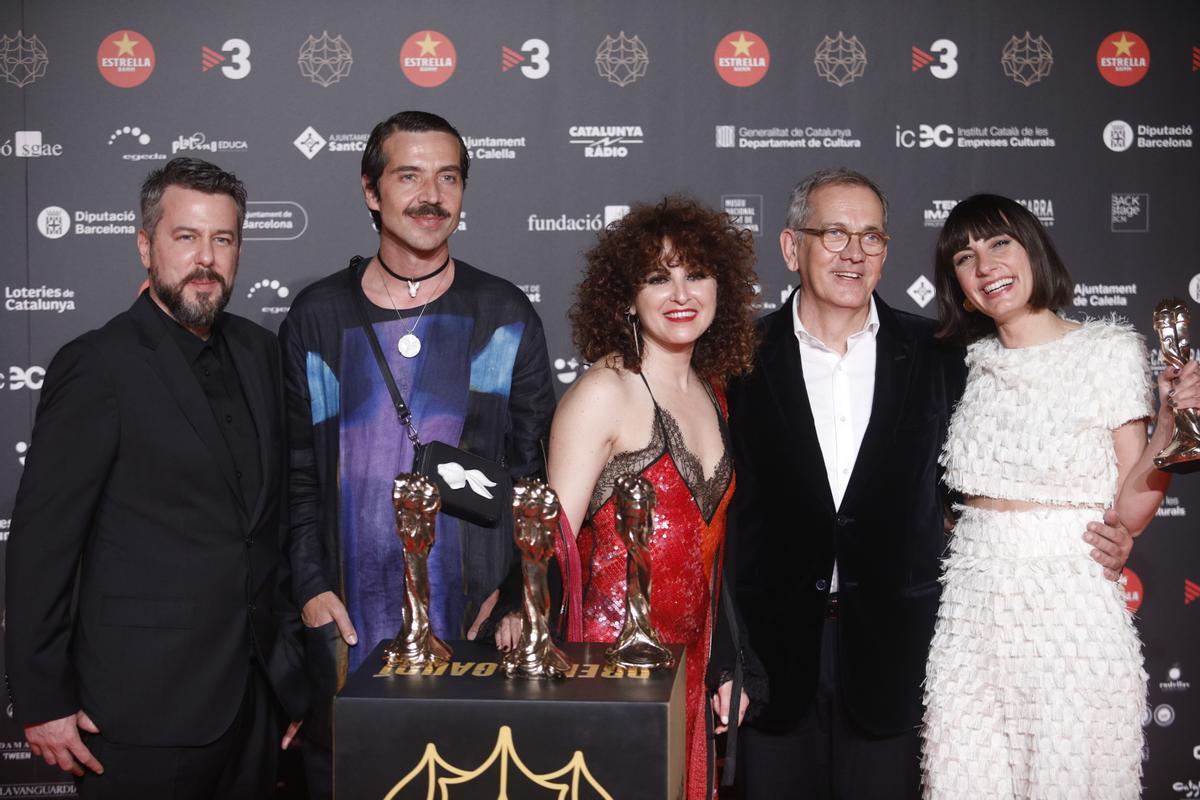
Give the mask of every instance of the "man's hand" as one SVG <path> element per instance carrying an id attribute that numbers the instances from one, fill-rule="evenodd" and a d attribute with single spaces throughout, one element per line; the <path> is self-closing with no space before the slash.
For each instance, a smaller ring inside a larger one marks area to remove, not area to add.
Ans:
<path id="1" fill-rule="evenodd" d="M 307 627 L 314 628 L 323 626 L 332 621 L 336 623 L 342 637 L 348 645 L 357 645 L 358 638 L 344 605 L 337 595 L 330 591 L 326 591 L 313 597 L 305 603 L 301 613 L 303 624 Z"/>
<path id="2" fill-rule="evenodd" d="M 80 739 L 79 729 L 92 733 L 100 732 L 88 715 L 81 710 L 70 716 L 34 725 L 25 726 L 25 735 L 33 755 L 42 758 L 51 766 L 56 766 L 78 777 L 84 775 L 84 766 L 99 775 L 104 769 Z"/>
<path id="3" fill-rule="evenodd" d="M 303 720 L 298 721 L 290 721 L 281 741 L 281 750 L 286 750 L 294 740 L 299 730 L 303 723 Z"/>
<path id="4" fill-rule="evenodd" d="M 711 705 L 718 718 L 719 722 L 714 728 L 714 733 L 721 733 L 727 730 L 729 726 L 729 717 L 730 695 L 732 687 L 732 681 L 725 681 L 720 685 L 718 691 L 711 697 Z M 740 727 L 749 704 L 749 698 L 743 690 L 741 694 L 737 723 Z"/>
<path id="5" fill-rule="evenodd" d="M 1119 578 L 1131 552 L 1133 544 L 1133 537 L 1112 508 L 1105 511 L 1103 522 L 1092 522 L 1087 525 L 1087 531 L 1083 536 L 1084 540 L 1093 546 L 1091 557 L 1103 566 L 1105 577 L 1114 581 Z"/>

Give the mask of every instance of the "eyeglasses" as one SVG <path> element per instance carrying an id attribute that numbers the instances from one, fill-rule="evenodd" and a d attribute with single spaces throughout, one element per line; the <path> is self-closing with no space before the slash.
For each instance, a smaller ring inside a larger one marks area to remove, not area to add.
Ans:
<path id="1" fill-rule="evenodd" d="M 887 234 L 875 230 L 857 231 L 849 231 L 840 227 L 829 227 L 824 229 L 806 228 L 799 228 L 794 230 L 819 236 L 821 243 L 826 250 L 832 253 L 839 253 L 846 249 L 853 238 L 857 236 L 863 253 L 870 256 L 880 255 L 885 249 L 890 238 Z"/>

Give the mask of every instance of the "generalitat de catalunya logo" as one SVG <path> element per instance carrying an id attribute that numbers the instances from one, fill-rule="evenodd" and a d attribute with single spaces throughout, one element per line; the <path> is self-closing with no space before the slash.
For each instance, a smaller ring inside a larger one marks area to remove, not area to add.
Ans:
<path id="1" fill-rule="evenodd" d="M 724 36 L 718 43 L 714 53 L 714 65 L 718 74 L 725 82 L 737 87 L 747 87 L 758 83 L 766 74 L 769 68 L 770 58 L 769 49 L 763 39 L 750 31 L 740 30 Z"/>
<path id="2" fill-rule="evenodd" d="M 1106 37 L 1099 45 L 1096 56 L 1097 67 L 1102 77 L 1111 84 L 1122 87 L 1134 85 L 1144 78 L 1150 66 L 1150 51 L 1144 40 L 1138 34 L 1128 31 L 1118 31 Z"/>
<path id="3" fill-rule="evenodd" d="M 132 88 L 140 85 L 146 81 L 154 71 L 156 61 L 153 46 L 145 36 L 133 30 L 119 30 L 102 39 L 97 51 L 97 66 L 102 76 L 111 84 L 120 88 Z"/>
<path id="4" fill-rule="evenodd" d="M 445 35 L 433 30 L 425 30 L 413 34 L 405 42 L 400 51 L 399 60 L 401 68 L 406 78 L 417 86 L 428 88 L 436 87 L 446 82 L 453 74 L 456 68 L 457 56 L 453 43 Z"/>

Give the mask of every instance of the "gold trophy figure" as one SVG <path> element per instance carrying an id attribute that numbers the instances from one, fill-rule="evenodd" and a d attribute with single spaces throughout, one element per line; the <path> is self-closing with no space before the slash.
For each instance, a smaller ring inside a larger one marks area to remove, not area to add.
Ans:
<path id="1" fill-rule="evenodd" d="M 404 630 L 384 649 L 384 660 L 387 665 L 396 668 L 436 666 L 447 662 L 452 654 L 450 648 L 434 634 L 430 626 L 428 609 L 430 594 L 427 566 L 427 558 L 434 544 L 436 515 L 440 508 L 440 496 L 436 485 L 423 475 L 402 472 L 394 478 L 393 501 L 396 512 L 396 529 L 404 547 L 405 579 Z"/>
<path id="2" fill-rule="evenodd" d="M 530 678 L 561 678 L 572 666 L 572 662 L 552 641 L 547 620 L 550 604 L 550 598 L 547 581 L 547 564 L 555 551 L 554 536 L 558 526 L 560 504 L 554 491 L 539 481 L 519 481 L 513 489 L 514 538 L 522 556 L 523 596 L 521 636 L 518 645 L 503 656 L 503 667 L 507 676 Z"/>
<path id="3" fill-rule="evenodd" d="M 1185 473 L 1200 469 L 1200 412 L 1196 409 L 1182 409 L 1174 408 L 1173 412 L 1175 427 L 1173 437 L 1166 447 L 1154 457 L 1155 468 L 1169 472 Z M 1192 358 L 1189 337 L 1190 314 L 1184 302 L 1176 297 L 1160 301 L 1153 314 L 1153 325 L 1158 335 L 1163 359 L 1169 367 L 1181 368 Z"/>
<path id="4" fill-rule="evenodd" d="M 625 615 L 623 627 L 616 641 L 606 652 L 606 661 L 612 665 L 653 669 L 671 667 L 675 663 L 672 654 L 661 643 L 650 619 L 652 578 L 649 551 L 650 538 L 654 530 L 653 517 L 655 495 L 653 487 L 647 479 L 637 475 L 625 475 L 617 479 L 614 485 L 616 508 L 616 527 L 627 548 L 627 582 Z"/>

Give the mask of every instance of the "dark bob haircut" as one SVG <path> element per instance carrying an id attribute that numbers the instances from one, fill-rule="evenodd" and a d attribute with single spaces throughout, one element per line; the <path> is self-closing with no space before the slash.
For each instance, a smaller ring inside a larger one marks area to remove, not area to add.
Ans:
<path id="1" fill-rule="evenodd" d="M 727 378 L 750 371 L 756 343 L 752 306 L 757 278 L 753 270 L 755 259 L 752 233 L 736 226 L 727 214 L 710 210 L 689 197 L 670 195 L 657 204 L 634 204 L 627 215 L 599 233 L 597 243 L 585 253 L 585 276 L 576 291 L 576 300 L 569 312 L 575 346 L 586 361 L 592 363 L 613 354 L 621 366 L 633 372 L 641 372 L 641 356 L 635 343 L 634 328 L 627 312 L 650 274 L 663 268 L 664 240 L 670 240 L 672 261 L 703 270 L 717 279 L 717 306 L 713 323 L 696 343 L 691 362 L 697 372 L 714 383 L 723 384 Z"/>
<path id="2" fill-rule="evenodd" d="M 967 247 L 971 240 L 984 240 L 1000 235 L 1008 235 L 1020 243 L 1027 253 L 1034 279 L 1029 305 L 1034 309 L 1049 309 L 1057 313 L 1070 303 L 1073 286 L 1070 275 L 1044 228 L 1034 215 L 1014 200 L 993 194 L 976 194 L 957 204 L 948 216 L 937 240 L 935 258 L 937 297 L 941 327 L 937 336 L 959 343 L 966 344 L 996 332 L 992 320 L 978 311 L 968 312 L 963 306 L 965 296 L 959 284 L 953 259 L 956 253 Z"/>
<path id="3" fill-rule="evenodd" d="M 234 175 L 207 161 L 185 157 L 177 157 L 149 173 L 141 186 L 140 203 L 143 229 L 152 240 L 162 214 L 162 197 L 168 187 L 175 186 L 208 194 L 227 194 L 234 200 L 237 212 L 239 242 L 246 212 L 247 195 L 243 183 Z"/>
<path id="4" fill-rule="evenodd" d="M 398 132 L 416 133 L 437 132 L 450 134 L 458 140 L 460 154 L 459 163 L 462 187 L 466 187 L 470 163 L 469 151 L 459 131 L 441 116 L 424 111 L 406 110 L 395 114 L 375 126 L 370 134 L 361 158 L 361 175 L 367 178 L 371 191 L 377 193 L 379 180 L 387 166 L 387 159 L 383 149 L 384 144 L 391 135 Z M 377 229 L 381 224 L 378 212 L 371 211 Z"/>

